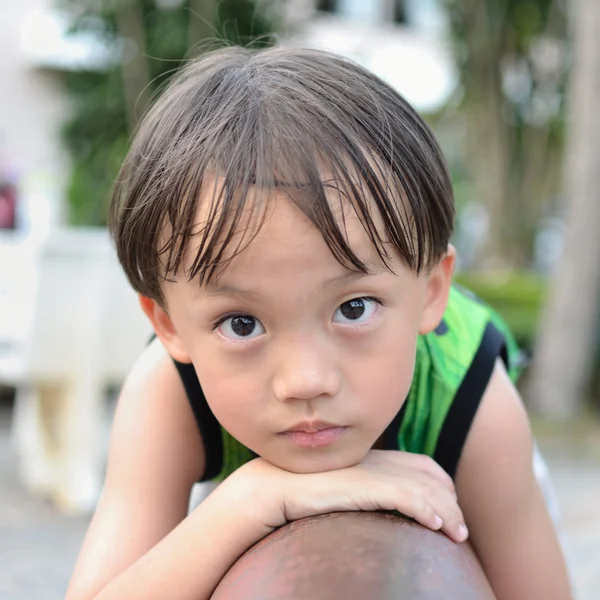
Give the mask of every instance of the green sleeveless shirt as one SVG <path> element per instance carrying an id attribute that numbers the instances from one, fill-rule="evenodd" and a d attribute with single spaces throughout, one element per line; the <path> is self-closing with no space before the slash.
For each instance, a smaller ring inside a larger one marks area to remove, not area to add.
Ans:
<path id="1" fill-rule="evenodd" d="M 454 476 L 465 440 L 497 359 L 502 358 L 511 378 L 516 382 L 520 366 L 520 351 L 506 324 L 497 313 L 464 289 L 455 286 L 451 288 L 448 305 L 442 321 L 435 331 L 418 338 L 414 376 L 409 393 L 399 412 L 383 434 L 384 447 L 432 456 L 450 475 Z M 184 384 L 204 441 L 207 467 L 203 480 L 222 480 L 255 455 L 220 426 L 207 404 L 192 365 L 176 363 Z"/>

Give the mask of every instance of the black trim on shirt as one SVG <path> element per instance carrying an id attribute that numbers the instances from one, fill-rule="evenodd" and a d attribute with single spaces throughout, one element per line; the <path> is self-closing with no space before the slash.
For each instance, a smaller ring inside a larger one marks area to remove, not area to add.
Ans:
<path id="1" fill-rule="evenodd" d="M 216 477 L 222 469 L 223 461 L 223 446 L 221 428 L 219 423 L 209 407 L 200 385 L 198 377 L 192 364 L 181 363 L 173 359 L 180 376 L 202 437 L 205 454 L 205 472 L 200 481 L 207 481 Z"/>
<path id="2" fill-rule="evenodd" d="M 506 345 L 504 337 L 498 329 L 490 321 L 485 330 L 480 345 L 449 409 L 439 435 L 437 444 L 433 458 L 454 479 L 460 458 L 474 418 L 484 393 L 490 380 L 497 358 L 501 357 L 506 365 L 508 361 Z"/>
<path id="3" fill-rule="evenodd" d="M 409 398 L 407 398 L 399 411 L 383 433 L 383 445 L 385 450 L 399 450 L 399 434 L 404 416 L 406 411 L 406 406 Z"/>
<path id="4" fill-rule="evenodd" d="M 180 377 L 202 438 L 205 456 L 205 471 L 200 481 L 207 481 L 213 479 L 221 472 L 223 463 L 223 448 L 221 427 L 208 405 L 192 363 L 181 363 L 171 357 Z M 148 344 L 156 338 L 155 332 L 150 338 Z"/>

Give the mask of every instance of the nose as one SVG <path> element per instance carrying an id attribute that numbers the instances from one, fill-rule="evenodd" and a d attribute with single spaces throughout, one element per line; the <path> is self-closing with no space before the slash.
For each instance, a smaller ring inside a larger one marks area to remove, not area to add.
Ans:
<path id="1" fill-rule="evenodd" d="M 298 400 L 308 400 L 324 396 L 333 397 L 340 391 L 341 379 L 340 374 L 334 360 L 333 349 L 327 348 L 325 343 L 312 337 L 305 337 L 301 339 L 295 339 L 284 346 L 278 349 L 277 367 L 273 382 L 273 391 L 276 398 L 281 401 Z"/>

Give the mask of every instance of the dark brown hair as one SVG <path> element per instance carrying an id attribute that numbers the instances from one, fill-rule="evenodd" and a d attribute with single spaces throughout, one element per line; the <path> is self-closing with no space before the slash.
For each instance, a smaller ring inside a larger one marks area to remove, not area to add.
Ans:
<path id="1" fill-rule="evenodd" d="M 344 230 L 344 204 L 356 212 L 383 262 L 389 265 L 390 251 L 395 252 L 418 274 L 432 267 L 445 252 L 453 228 L 454 206 L 451 185 L 442 154 L 430 130 L 407 102 L 383 81 L 349 60 L 325 51 L 279 47 L 256 51 L 235 47 L 216 50 L 190 62 L 173 80 L 142 121 L 120 173 L 111 205 L 110 226 L 121 262 L 135 291 L 165 304 L 159 282 L 182 268 L 184 255 L 193 237 L 195 256 L 185 275 L 201 284 L 218 275 L 227 247 L 234 243 L 234 254 L 242 250 L 248 236 L 234 236 L 248 215 L 257 211 L 256 202 L 249 202 L 250 189 L 284 191 L 318 229 L 335 257 L 348 268 L 365 271 L 366 267 L 350 249 Z M 206 197 L 207 175 L 214 174 L 222 184 L 206 209 L 207 220 L 199 230 L 196 220 L 199 199 Z M 263 205 L 255 215 L 259 226 L 265 213 Z"/>

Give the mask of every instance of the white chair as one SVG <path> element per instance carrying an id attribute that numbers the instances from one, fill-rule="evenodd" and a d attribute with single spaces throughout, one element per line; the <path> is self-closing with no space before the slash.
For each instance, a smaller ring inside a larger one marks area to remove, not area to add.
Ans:
<path id="1" fill-rule="evenodd" d="M 0 382 L 17 388 L 12 431 L 22 479 L 29 489 L 48 496 L 63 509 L 76 512 L 89 511 L 94 507 L 100 492 L 103 477 L 108 435 L 108 417 L 106 409 L 106 391 L 112 386 L 119 386 L 148 339 L 151 330 L 121 269 L 105 229 L 59 229 L 37 245 L 24 240 L 17 243 L 0 240 Z"/>

